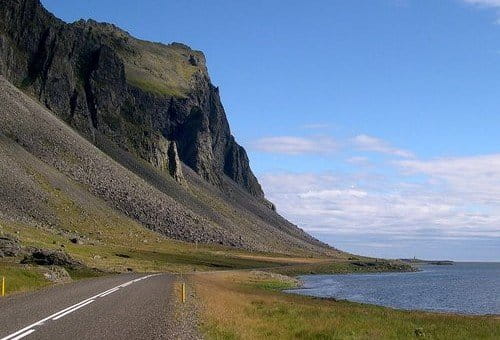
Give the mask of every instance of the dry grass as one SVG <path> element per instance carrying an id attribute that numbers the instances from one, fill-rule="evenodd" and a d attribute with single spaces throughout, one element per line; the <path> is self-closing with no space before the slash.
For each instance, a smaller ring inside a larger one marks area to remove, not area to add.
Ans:
<path id="1" fill-rule="evenodd" d="M 318 299 L 281 293 L 265 287 L 266 282 L 276 282 L 275 278 L 267 278 L 255 275 L 250 272 L 232 272 L 228 273 L 198 274 L 193 276 L 192 280 L 204 308 L 203 330 L 209 339 L 394 339 L 413 338 L 419 335 L 434 339 L 491 339 L 500 337 L 500 321 L 492 317 L 475 317 L 419 312 L 400 311 L 387 308 L 348 302 Z"/>

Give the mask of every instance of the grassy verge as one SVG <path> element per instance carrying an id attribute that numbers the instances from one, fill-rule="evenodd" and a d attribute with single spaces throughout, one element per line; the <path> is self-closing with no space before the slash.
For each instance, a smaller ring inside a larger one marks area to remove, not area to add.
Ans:
<path id="1" fill-rule="evenodd" d="M 0 277 L 6 277 L 6 296 L 14 292 L 20 292 L 34 290 L 50 285 L 50 281 L 47 280 L 40 271 L 38 271 L 35 267 L 23 266 L 19 264 L 7 262 L 0 262 Z"/>
<path id="2" fill-rule="evenodd" d="M 500 321 L 494 317 L 477 317 L 410 311 L 402 311 L 376 306 L 340 301 L 327 300 L 281 293 L 276 289 L 293 284 L 292 281 L 271 276 L 267 277 L 261 273 L 257 275 L 253 272 L 229 272 L 227 273 L 201 274 L 194 275 L 192 279 L 202 305 L 203 331 L 209 339 L 398 339 L 421 337 L 436 339 L 491 339 L 500 337 Z"/>
<path id="3" fill-rule="evenodd" d="M 70 276 L 72 280 L 78 280 L 103 276 L 107 274 L 107 273 L 90 268 L 84 268 L 86 267 L 82 268 L 66 268 L 66 270 Z"/>

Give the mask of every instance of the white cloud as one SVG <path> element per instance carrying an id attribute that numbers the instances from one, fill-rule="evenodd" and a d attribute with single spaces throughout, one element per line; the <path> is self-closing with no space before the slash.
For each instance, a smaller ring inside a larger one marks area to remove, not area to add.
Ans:
<path id="1" fill-rule="evenodd" d="M 473 5 L 486 8 L 493 8 L 497 10 L 497 18 L 495 22 L 495 24 L 500 25 L 500 11 L 499 13 L 500 7 L 500 0 L 461 0 L 464 2 Z"/>
<path id="2" fill-rule="evenodd" d="M 368 165 L 370 165 L 370 161 L 367 157 L 359 156 L 355 156 L 351 157 L 346 160 L 348 163 L 365 166 Z"/>
<path id="3" fill-rule="evenodd" d="M 411 152 L 401 149 L 396 148 L 392 146 L 386 142 L 378 138 L 362 134 L 355 137 L 352 140 L 353 145 L 360 150 L 365 151 L 377 152 L 396 156 L 406 158 L 411 158 L 415 156 Z"/>
<path id="4" fill-rule="evenodd" d="M 499 204 L 498 208 L 500 211 L 500 154 L 468 157 L 444 158 L 426 161 L 416 160 L 407 160 L 394 162 L 409 174 L 426 174 L 436 184 L 446 185 L 447 189 L 456 193 L 464 195 L 476 202 L 480 202 L 484 204 Z"/>
<path id="5" fill-rule="evenodd" d="M 261 138 L 251 143 L 251 147 L 255 150 L 263 152 L 291 155 L 312 154 L 329 154 L 339 150 L 341 148 L 346 149 L 353 148 L 359 151 L 365 151 L 381 153 L 404 158 L 411 158 L 415 157 L 412 153 L 406 150 L 395 148 L 385 141 L 365 134 L 361 134 L 347 141 L 337 142 L 334 138 L 327 136 L 308 136 L 304 137 L 292 136 L 278 136 Z M 366 163 L 367 160 L 360 156 L 351 158 L 352 163 Z"/>
<path id="6" fill-rule="evenodd" d="M 462 0 L 465 2 L 470 4 L 488 7 L 500 7 L 500 0 Z"/>
<path id="7" fill-rule="evenodd" d="M 408 239 L 485 239 L 500 238 L 500 155 L 441 159 L 427 161 L 417 160 L 407 160 L 394 163 L 400 171 L 398 178 L 369 174 L 334 175 L 330 173 L 286 173 L 266 174 L 260 177 L 268 197 L 277 205 L 279 211 L 308 231 L 326 234 L 338 235 L 342 234 L 363 236 L 369 234 L 385 237 Z M 367 183 L 358 179 L 365 177 L 372 178 Z M 415 175 L 424 178 L 416 179 Z"/>
<path id="8" fill-rule="evenodd" d="M 316 130 L 327 129 L 331 127 L 329 124 L 319 123 L 311 123 L 313 124 L 308 124 L 302 125 L 302 128 L 305 129 L 311 129 Z"/>
<path id="9" fill-rule="evenodd" d="M 262 138 L 251 144 L 252 148 L 259 151 L 270 153 L 275 153 L 292 155 L 307 154 L 326 154 L 331 153 L 337 150 L 338 146 L 335 140 L 330 137 L 306 137 L 284 136 L 279 136 L 275 137 L 268 137 Z"/>

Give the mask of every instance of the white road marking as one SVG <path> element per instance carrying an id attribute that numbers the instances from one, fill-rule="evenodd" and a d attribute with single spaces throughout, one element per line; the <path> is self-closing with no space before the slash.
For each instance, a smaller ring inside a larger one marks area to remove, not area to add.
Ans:
<path id="1" fill-rule="evenodd" d="M 22 338 L 34 332 L 34 327 L 42 325 L 47 321 L 51 319 L 56 320 L 63 316 L 72 312 L 92 302 L 96 299 L 100 297 L 104 294 L 110 293 L 127 286 L 131 284 L 161 274 L 152 274 L 133 280 L 129 281 L 125 283 L 112 288 L 77 303 L 53 314 L 32 324 L 21 329 L 7 336 L 0 339 L 1 340 L 17 340 Z"/>
<path id="2" fill-rule="evenodd" d="M 12 339 L 13 340 L 18 340 L 36 331 L 33 329 L 31 329 L 27 331 Z"/>
<path id="3" fill-rule="evenodd" d="M 95 301 L 96 300 L 90 300 L 86 302 L 82 304 L 81 304 L 78 306 L 65 312 L 66 313 L 61 314 L 56 317 L 52 318 L 54 321 L 59 319 L 60 318 L 64 317 L 64 316 L 73 312 Z"/>
<path id="4" fill-rule="evenodd" d="M 104 297 L 115 292 L 119 290 L 119 288 L 115 288 L 113 289 L 108 291 L 100 295 L 99 297 Z"/>
<path id="5" fill-rule="evenodd" d="M 126 287 L 131 284 L 135 282 L 133 281 L 128 282 L 126 283 L 121 285 L 120 288 L 122 288 Z"/>

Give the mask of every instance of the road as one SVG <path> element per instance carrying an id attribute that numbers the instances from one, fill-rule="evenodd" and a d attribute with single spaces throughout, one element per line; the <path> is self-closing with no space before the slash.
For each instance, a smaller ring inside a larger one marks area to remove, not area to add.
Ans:
<path id="1" fill-rule="evenodd" d="M 79 281 L 69 284 L 56 286 L 38 291 L 0 299 L 0 340 L 35 339 L 164 339 L 171 338 L 174 304 L 173 291 L 175 276 L 167 274 L 126 274 Z"/>

